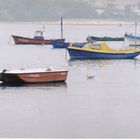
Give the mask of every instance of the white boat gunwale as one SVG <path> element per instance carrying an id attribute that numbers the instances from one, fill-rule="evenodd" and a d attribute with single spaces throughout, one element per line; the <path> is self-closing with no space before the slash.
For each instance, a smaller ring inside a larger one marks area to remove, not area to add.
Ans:
<path id="1" fill-rule="evenodd" d="M 23 69 L 19 70 L 21 69 L 17 70 L 7 70 L 9 69 L 5 70 L 4 74 L 5 73 L 6 74 L 32 74 L 33 72 L 33 74 L 37 73 L 35 74 L 40 73 L 48 73 L 61 72 L 65 72 L 69 70 L 63 70 L 65 69 L 61 70 L 47 69 L 25 69 L 21 70 Z M 3 73 L 3 72 L 4 71 L 0 71 L 0 73 Z"/>

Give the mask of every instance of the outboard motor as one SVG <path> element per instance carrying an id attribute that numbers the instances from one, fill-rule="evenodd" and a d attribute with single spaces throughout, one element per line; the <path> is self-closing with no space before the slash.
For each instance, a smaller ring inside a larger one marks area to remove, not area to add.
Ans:
<path id="1" fill-rule="evenodd" d="M 7 70 L 5 68 L 0 75 L 0 81 L 3 81 L 3 78 L 4 74 Z"/>

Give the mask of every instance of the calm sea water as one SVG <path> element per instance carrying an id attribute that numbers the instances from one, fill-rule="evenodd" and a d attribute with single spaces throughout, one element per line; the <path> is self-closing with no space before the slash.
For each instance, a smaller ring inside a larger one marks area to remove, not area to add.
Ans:
<path id="1" fill-rule="evenodd" d="M 20 87 L 0 87 L 0 137 L 29 137 L 33 138 L 37 137 L 56 138 L 140 138 L 139 129 L 140 131 L 140 56 L 132 60 L 69 60 L 69 57 L 67 53 L 68 66 L 69 72 L 66 84 L 50 84 L 28 85 Z M 44 23 L 0 23 L 0 70 L 5 68 L 10 69 L 31 68 L 45 68 L 49 66 L 60 67 L 65 64 L 65 49 L 53 49 L 52 46 L 20 45 L 14 45 L 12 39 L 10 39 L 10 35 L 12 34 L 32 37 L 35 30 L 43 29 L 41 28 L 46 25 L 46 31 L 45 36 L 49 38 L 60 38 L 60 25 L 47 25 Z M 84 25 L 64 25 L 64 35 L 67 41 L 76 42 L 85 41 L 87 35 L 106 36 L 123 36 L 125 32 L 134 32 L 134 27 L 128 25 L 126 26 L 106 26 Z M 110 43 L 112 47 L 119 48 L 123 47 L 123 42 L 119 43 Z M 88 79 L 88 76 L 94 76 L 94 79 Z"/>

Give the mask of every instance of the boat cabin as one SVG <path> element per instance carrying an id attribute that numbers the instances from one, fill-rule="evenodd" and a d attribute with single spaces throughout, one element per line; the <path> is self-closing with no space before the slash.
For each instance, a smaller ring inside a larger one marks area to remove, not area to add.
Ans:
<path id="1" fill-rule="evenodd" d="M 40 30 L 36 31 L 33 39 L 42 40 L 44 40 L 44 36 L 43 35 L 44 31 L 38 31 Z"/>
<path id="2" fill-rule="evenodd" d="M 89 47 L 92 49 L 100 50 L 101 49 L 101 45 L 99 44 L 93 44 Z"/>

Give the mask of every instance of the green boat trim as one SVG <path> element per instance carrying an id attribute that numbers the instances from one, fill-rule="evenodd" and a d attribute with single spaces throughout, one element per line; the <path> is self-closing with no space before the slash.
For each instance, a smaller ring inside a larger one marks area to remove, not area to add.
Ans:
<path id="1" fill-rule="evenodd" d="M 125 40 L 124 37 L 101 37 L 89 36 L 87 39 L 87 40 L 92 41 L 124 41 Z"/>

